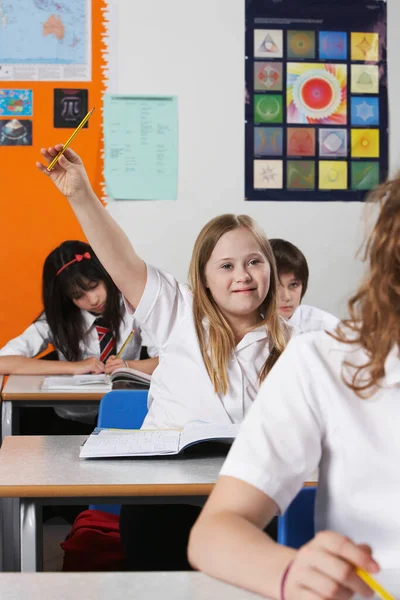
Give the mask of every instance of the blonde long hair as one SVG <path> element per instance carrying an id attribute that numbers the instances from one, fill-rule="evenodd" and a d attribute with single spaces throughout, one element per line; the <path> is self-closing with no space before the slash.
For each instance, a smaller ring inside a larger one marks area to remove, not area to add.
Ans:
<path id="1" fill-rule="evenodd" d="M 369 200 L 379 204 L 380 210 L 375 226 L 365 242 L 363 260 L 369 263 L 369 270 L 362 284 L 355 295 L 349 301 L 348 306 L 350 318 L 342 322 L 333 337 L 344 343 L 360 345 L 367 353 L 368 359 L 363 365 L 354 365 L 348 360 L 344 366 L 349 368 L 353 375 L 344 377 L 345 384 L 360 397 L 365 398 L 373 395 L 385 373 L 385 361 L 394 344 L 400 345 L 400 176 L 378 187 L 371 195 Z"/>
<path id="2" fill-rule="evenodd" d="M 206 265 L 219 239 L 226 233 L 239 228 L 245 228 L 252 233 L 259 246 L 262 253 L 269 262 L 271 272 L 269 290 L 266 297 L 260 307 L 260 321 L 256 326 L 265 325 L 269 334 L 270 353 L 259 374 L 259 381 L 262 382 L 282 352 L 289 336 L 289 330 L 283 323 L 278 314 L 277 295 L 277 284 L 278 280 L 274 257 L 269 241 L 262 230 L 251 217 L 244 215 L 224 214 L 213 219 L 205 225 L 198 236 L 194 246 L 189 271 L 189 279 L 193 295 L 193 312 L 195 325 L 202 356 L 216 393 L 227 394 L 228 388 L 227 365 L 235 344 L 234 332 L 215 301 L 206 285 L 205 271 Z M 208 344 L 203 322 L 205 316 L 209 321 Z"/>

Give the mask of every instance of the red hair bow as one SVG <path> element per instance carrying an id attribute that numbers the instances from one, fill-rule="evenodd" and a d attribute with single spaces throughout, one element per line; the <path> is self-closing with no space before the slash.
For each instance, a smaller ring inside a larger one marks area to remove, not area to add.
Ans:
<path id="1" fill-rule="evenodd" d="M 81 262 L 84 258 L 86 259 L 90 259 L 91 257 L 90 253 L 89 252 L 85 252 L 83 255 L 77 254 L 75 256 L 75 260 L 70 262 Z M 68 264 L 70 264 L 69 262 Z"/>
<path id="2" fill-rule="evenodd" d="M 70 265 L 76 262 L 80 262 L 84 259 L 91 259 L 91 256 L 89 252 L 85 252 L 84 254 L 76 254 L 74 259 L 73 259 L 64 265 L 57 271 L 56 276 L 57 276 L 66 268 Z"/>

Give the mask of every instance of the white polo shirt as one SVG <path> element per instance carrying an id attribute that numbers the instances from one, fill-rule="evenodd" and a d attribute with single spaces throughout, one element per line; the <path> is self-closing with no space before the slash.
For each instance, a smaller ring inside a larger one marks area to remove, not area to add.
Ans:
<path id="1" fill-rule="evenodd" d="M 333 315 L 316 307 L 300 304 L 290 319 L 290 323 L 297 326 L 303 333 L 306 333 L 312 331 L 326 330 L 331 331 L 336 328 L 337 324 L 339 323 L 339 319 Z"/>
<path id="2" fill-rule="evenodd" d="M 45 350 L 49 344 L 53 344 L 50 329 L 44 314 L 27 328 L 21 335 L 9 341 L 0 351 L 0 356 L 21 356 L 32 358 Z M 123 318 L 120 325 L 119 334 L 119 342 L 120 348 L 134 327 L 135 333 L 124 350 L 122 357 L 125 360 L 139 360 L 142 343 L 141 329 L 135 326 L 133 315 L 128 314 L 123 303 Z M 87 311 L 81 310 L 84 321 L 85 336 L 80 342 L 80 348 L 84 359 L 90 357 L 100 357 L 100 349 L 97 330 L 94 324 L 96 316 Z M 97 409 L 91 405 L 81 405 L 67 408 L 62 407 L 55 409 L 57 414 L 63 418 L 92 422 L 97 414 Z M 157 356 L 158 352 L 156 348 L 149 346 L 148 350 L 149 356 Z M 68 359 L 56 348 L 59 360 L 64 361 Z"/>
<path id="3" fill-rule="evenodd" d="M 147 265 L 147 282 L 143 295 L 135 312 L 135 319 L 140 325 L 152 344 L 160 349 L 159 365 L 153 373 L 148 402 L 149 411 L 142 428 L 183 428 L 188 422 L 196 420 L 215 423 L 240 423 L 255 398 L 259 388 L 258 375 L 269 354 L 268 332 L 265 326 L 247 333 L 236 347 L 229 362 L 228 371 L 229 388 L 227 394 L 216 394 L 202 358 L 193 318 L 193 297 L 188 285 L 179 284 L 170 274 Z"/>
<path id="4" fill-rule="evenodd" d="M 319 480 L 316 505 L 316 530 L 333 530 L 350 537 L 354 542 L 371 544 L 375 557 L 383 568 L 400 568 L 400 433 L 400 359 L 398 347 L 392 350 L 385 363 L 385 376 L 381 382 L 381 387 L 369 400 L 362 400 L 346 386 L 341 377 L 345 361 L 360 365 L 369 359 L 360 347 L 339 343 L 323 331 L 303 335 L 292 340 L 261 387 L 259 394 L 242 426 L 220 473 L 243 480 L 256 487 L 273 499 L 283 513 L 301 488 L 307 476 L 319 467 Z"/>

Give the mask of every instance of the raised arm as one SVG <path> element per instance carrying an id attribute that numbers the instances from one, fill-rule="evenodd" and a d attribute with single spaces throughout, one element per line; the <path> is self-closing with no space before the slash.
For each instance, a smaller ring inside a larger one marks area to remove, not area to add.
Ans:
<path id="1" fill-rule="evenodd" d="M 146 265 L 136 253 L 128 238 L 120 227 L 113 219 L 99 201 L 92 189 L 83 164 L 79 156 L 72 149 L 67 149 L 64 155 L 60 157 L 53 170 L 49 173 L 43 163 L 36 163 L 39 170 L 50 178 L 54 184 L 68 200 L 90 244 L 115 283 L 134 308 L 138 305 L 146 284 L 147 274 Z M 45 159 L 49 163 L 62 148 L 61 144 L 46 149 L 41 149 L 41 153 Z"/>

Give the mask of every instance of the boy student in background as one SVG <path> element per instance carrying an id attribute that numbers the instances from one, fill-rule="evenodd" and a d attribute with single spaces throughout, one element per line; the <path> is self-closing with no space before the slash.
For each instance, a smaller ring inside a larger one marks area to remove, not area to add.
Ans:
<path id="1" fill-rule="evenodd" d="M 250 217 L 227 214 L 213 219 L 203 227 L 194 245 L 189 271 L 190 287 L 178 283 L 173 276 L 146 264 L 136 253 L 126 235 L 100 203 L 92 190 L 81 159 L 69 148 L 50 173 L 40 162 L 36 164 L 68 199 L 87 237 L 107 270 L 125 297 L 130 310 L 135 310 L 135 319 L 154 345 L 161 348 L 159 365 L 152 378 L 148 400 L 149 410 L 142 428 L 183 428 L 190 420 L 217 423 L 240 423 L 254 400 L 259 387 L 284 349 L 292 327 L 279 317 L 277 309 L 277 278 L 272 250 L 264 233 Z M 189 529 L 200 509 L 192 506 L 159 506 L 123 507 L 121 513 L 121 534 L 131 567 L 138 570 L 181 569 L 187 567 L 186 548 Z M 59 145 L 40 152 L 49 163 L 63 147 Z"/>
<path id="2" fill-rule="evenodd" d="M 134 328 L 133 317 L 127 313 L 119 291 L 90 246 L 82 241 L 65 241 L 48 255 L 43 266 L 42 293 L 44 311 L 21 335 L 9 341 L 0 351 L 0 374 L 37 374 L 50 375 L 61 374 L 110 373 L 117 368 L 127 366 L 151 374 L 159 362 L 157 357 L 139 361 L 142 342 L 140 329 L 136 328 L 133 335 L 123 353 L 123 358 L 115 358 L 117 349 L 121 347 Z M 81 404 L 76 407 L 49 409 L 23 409 L 20 430 L 24 433 L 90 433 L 94 426 L 97 408 Z M 38 361 L 34 357 L 47 349 L 49 343 L 55 347 L 59 360 Z M 148 350 L 153 357 L 157 352 L 154 347 Z"/>
<path id="3" fill-rule="evenodd" d="M 289 242 L 282 239 L 271 239 L 270 242 L 275 258 L 279 281 L 278 289 L 279 299 L 278 303 L 280 315 L 298 327 L 303 333 L 323 329 L 332 330 L 339 324 L 339 319 L 327 312 L 315 307 L 301 304 L 301 302 L 307 290 L 309 274 L 308 264 L 304 255 L 296 246 Z"/>
<path id="4" fill-rule="evenodd" d="M 346 600 L 356 593 L 369 597 L 373 595 L 357 574 L 357 567 L 374 574 L 381 569 L 400 569 L 400 527 L 399 510 L 400 488 L 400 438 L 399 433 L 400 411 L 400 178 L 379 187 L 375 195 L 381 207 L 379 216 L 367 242 L 365 258 L 369 263 L 369 271 L 358 291 L 349 301 L 350 319 L 341 323 L 335 332 L 317 331 L 293 339 L 272 372 L 263 384 L 221 471 L 221 475 L 191 535 L 189 554 L 192 565 L 218 578 L 269 597 L 290 600 Z M 298 550 L 278 545 L 263 533 L 263 528 L 278 511 L 282 514 L 302 487 L 305 478 L 319 466 L 315 526 L 319 532 L 313 540 Z"/>

